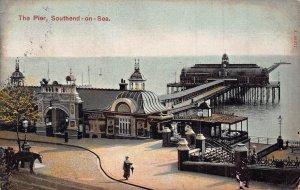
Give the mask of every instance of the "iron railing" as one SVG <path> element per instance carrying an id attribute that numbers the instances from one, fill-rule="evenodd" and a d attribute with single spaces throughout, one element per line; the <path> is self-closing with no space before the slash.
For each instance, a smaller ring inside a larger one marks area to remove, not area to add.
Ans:
<path id="1" fill-rule="evenodd" d="M 272 159 L 267 159 L 266 157 L 260 158 L 262 159 L 257 159 L 257 161 L 251 165 L 262 166 L 268 167 L 285 168 L 300 168 L 300 161 L 297 156 L 295 160 L 291 160 L 289 156 L 287 159 L 276 159 L 275 160 L 274 155 Z"/>

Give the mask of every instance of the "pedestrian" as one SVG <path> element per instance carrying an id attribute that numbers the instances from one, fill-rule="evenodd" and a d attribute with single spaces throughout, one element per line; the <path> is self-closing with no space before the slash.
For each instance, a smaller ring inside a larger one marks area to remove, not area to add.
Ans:
<path id="1" fill-rule="evenodd" d="M 127 181 L 130 176 L 130 169 L 133 173 L 133 168 L 132 165 L 134 164 L 129 161 L 129 157 L 127 156 L 126 155 L 125 160 L 123 166 L 124 173 L 123 176 Z"/>
<path id="2" fill-rule="evenodd" d="M 242 167 L 241 174 L 241 179 L 245 187 L 249 188 L 249 179 L 248 168 L 246 167 Z"/>
<path id="3" fill-rule="evenodd" d="M 236 170 L 236 176 L 235 176 L 237 181 L 239 184 L 239 189 L 244 189 L 244 183 L 242 179 L 241 178 L 241 173 L 240 172 Z"/>

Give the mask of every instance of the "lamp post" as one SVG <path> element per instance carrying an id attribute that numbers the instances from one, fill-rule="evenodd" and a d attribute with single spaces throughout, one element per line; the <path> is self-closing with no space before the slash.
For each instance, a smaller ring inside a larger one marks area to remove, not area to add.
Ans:
<path id="1" fill-rule="evenodd" d="M 65 142 L 66 144 L 68 141 L 68 134 L 67 130 L 65 130 L 64 134 Z M 66 118 L 66 127 L 67 125 L 66 129 L 68 126 L 69 122 L 69 118 L 67 116 Z"/>
<path id="2" fill-rule="evenodd" d="M 23 126 L 25 130 L 25 143 L 27 139 L 26 137 L 28 125 L 28 121 L 26 120 L 23 121 Z"/>
<path id="3" fill-rule="evenodd" d="M 66 127 L 68 127 L 69 123 L 69 119 L 70 118 L 66 117 Z"/>
<path id="4" fill-rule="evenodd" d="M 23 126 L 25 130 L 25 137 L 24 142 L 22 146 L 22 147 L 24 151 L 28 151 L 29 153 L 30 147 L 30 146 L 28 142 L 27 141 L 27 135 L 26 137 L 27 133 L 28 125 L 28 121 L 26 120 L 23 121 Z"/>
<path id="5" fill-rule="evenodd" d="M 279 124 L 280 129 L 279 127 L 280 131 L 279 135 L 281 138 L 281 132 L 282 118 L 280 114 L 278 118 Z"/>
<path id="6" fill-rule="evenodd" d="M 279 149 L 282 149 L 283 147 L 283 140 L 281 135 L 281 131 L 282 119 L 281 114 L 278 118 L 280 130 L 279 137 L 278 136 L 277 141 Z"/>

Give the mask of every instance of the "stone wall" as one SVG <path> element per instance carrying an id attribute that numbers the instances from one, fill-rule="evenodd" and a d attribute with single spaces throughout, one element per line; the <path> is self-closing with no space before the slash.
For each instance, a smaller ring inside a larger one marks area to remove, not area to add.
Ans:
<path id="1" fill-rule="evenodd" d="M 253 181 L 260 181 L 278 184 L 289 185 L 291 185 L 299 178 L 300 174 L 300 169 L 294 168 L 273 168 L 269 167 L 251 166 L 251 164 L 248 168 L 249 170 L 250 184 L 252 180 Z M 186 171 L 190 171 L 208 174 L 229 177 L 235 177 L 235 166 L 234 164 L 226 163 L 216 163 L 202 162 L 184 161 L 181 166 L 181 170 Z"/>

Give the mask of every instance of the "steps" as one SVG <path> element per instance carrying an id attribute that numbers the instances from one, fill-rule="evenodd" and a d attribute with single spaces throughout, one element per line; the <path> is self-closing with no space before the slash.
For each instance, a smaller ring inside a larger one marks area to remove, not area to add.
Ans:
<path id="1" fill-rule="evenodd" d="M 222 142 L 219 142 L 215 140 L 208 138 L 207 139 L 206 144 L 206 148 L 205 159 L 210 162 L 231 162 L 232 160 L 232 150 L 231 146 L 226 144 Z"/>
<path id="2" fill-rule="evenodd" d="M 206 149 L 205 158 L 207 161 L 212 162 L 222 162 L 227 161 L 231 159 L 231 155 L 227 153 L 227 152 L 222 149 L 222 147 L 207 147 Z"/>

